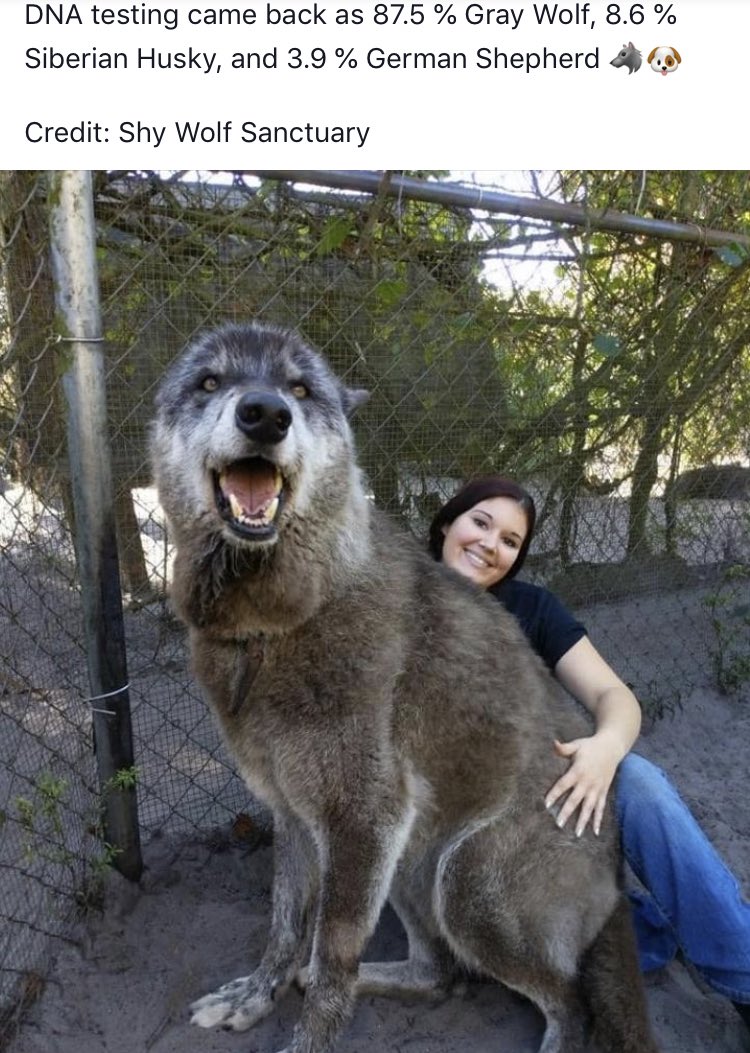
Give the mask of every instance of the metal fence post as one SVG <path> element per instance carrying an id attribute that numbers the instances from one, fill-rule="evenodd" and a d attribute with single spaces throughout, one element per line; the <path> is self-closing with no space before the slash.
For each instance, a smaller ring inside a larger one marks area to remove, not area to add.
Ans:
<path id="1" fill-rule="evenodd" d="M 105 841 L 115 849 L 113 864 L 124 876 L 137 881 L 142 870 L 136 794 L 132 779 L 117 774 L 133 768 L 133 751 L 123 613 L 115 529 L 110 449 L 107 431 L 104 358 L 96 260 L 96 237 L 90 172 L 67 171 L 51 173 L 50 200 L 51 251 L 63 367 L 62 382 L 68 413 L 68 449 L 75 514 L 76 551 L 80 577 L 95 746 L 101 791 Z"/>

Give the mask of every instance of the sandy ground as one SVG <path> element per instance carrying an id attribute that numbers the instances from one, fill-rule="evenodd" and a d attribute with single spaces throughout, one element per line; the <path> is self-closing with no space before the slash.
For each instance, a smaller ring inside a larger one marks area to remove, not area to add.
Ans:
<path id="1" fill-rule="evenodd" d="M 188 1025 L 188 1002 L 228 979 L 247 973 L 262 953 L 268 917 L 271 864 L 270 848 L 226 839 L 173 843 L 157 836 L 146 847 L 147 870 L 139 887 L 112 876 L 105 913 L 92 915 L 58 955 L 47 988 L 9 1050 L 13 1053 L 272 1053 L 285 1047 L 300 1009 L 300 995 L 291 991 L 272 1016 L 246 1034 L 201 1031 Z M 750 749 L 750 710 L 746 704 L 703 690 L 694 692 L 676 712 L 647 727 L 639 748 L 669 771 L 747 892 L 750 872 L 750 810 L 747 806 L 747 760 Z M 538 1050 L 542 1032 L 541 1018 L 527 1002 L 496 985 L 476 982 L 437 1005 L 372 998 L 362 1000 L 339 1047 L 342 1053 L 440 1053 Z M 750 1036 L 729 1003 L 696 982 L 680 961 L 646 978 L 650 1013 L 662 1053 L 739 1053 L 750 1048 Z M 405 943 L 396 920 L 386 912 L 366 956 L 402 958 Z"/>
<path id="2" fill-rule="evenodd" d="M 268 920 L 271 865 L 269 848 L 230 837 L 233 817 L 251 807 L 225 758 L 215 752 L 216 734 L 184 671 L 184 633 L 146 615 L 127 617 L 137 755 L 141 782 L 146 870 L 139 887 L 112 875 L 103 912 L 90 914 L 66 942 L 54 941 L 55 958 L 44 990 L 7 1053 L 275 1053 L 286 1046 L 300 1009 L 300 995 L 291 991 L 272 1016 L 246 1034 L 201 1031 L 188 1025 L 188 1003 L 229 979 L 250 972 L 262 953 Z M 638 750 L 664 766 L 750 897 L 750 808 L 747 801 L 750 748 L 750 697 L 722 698 L 711 686 L 711 633 L 705 609 L 706 589 L 691 589 L 591 606 L 581 614 L 596 643 L 658 719 L 646 727 Z M 496 985 L 476 982 L 437 1005 L 362 999 L 339 1047 L 342 1053 L 491 1053 L 535 1053 L 543 1031 L 541 1018 L 527 1002 Z M 750 1050 L 750 1035 L 729 1003 L 695 981 L 680 961 L 647 978 L 649 1008 L 662 1053 L 739 1053 Z M 75 712 L 59 716 L 70 691 L 62 691 L 60 700 L 47 693 L 30 707 L 24 691 L 8 696 L 0 716 L 0 736 L 14 764 L 0 771 L 0 781 L 46 768 L 65 751 L 76 771 L 79 751 L 90 754 L 90 733 L 79 733 Z M 62 618 L 76 628 L 72 595 L 49 580 L 44 586 L 48 607 L 37 609 L 23 636 L 15 619 L 3 628 L 15 630 L 13 655 L 30 683 L 74 683 L 81 657 L 58 627 Z M 387 911 L 366 956 L 402 958 L 406 946 L 397 922 Z M 9 888 L 23 900 L 14 915 L 29 925 L 18 929 L 27 943 L 40 909 L 28 888 Z M 6 558 L 7 593 L 29 612 L 22 570 Z M 59 643 L 53 651 L 40 653 L 34 641 L 42 637 Z M 11 945 L 5 964 L 26 967 Z M 45 715 L 58 721 L 41 728 L 27 726 Z M 56 618 L 49 628 L 41 615 L 52 609 Z"/>

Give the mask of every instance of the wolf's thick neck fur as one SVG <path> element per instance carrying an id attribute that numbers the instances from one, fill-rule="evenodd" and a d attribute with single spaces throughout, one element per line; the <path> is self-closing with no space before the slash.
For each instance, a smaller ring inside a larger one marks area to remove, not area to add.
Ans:
<path id="1" fill-rule="evenodd" d="M 231 543 L 215 530 L 197 536 L 179 529 L 171 595 L 178 614 L 189 624 L 220 637 L 242 640 L 259 633 L 273 634 L 292 630 L 309 619 L 326 603 L 372 572 L 371 547 L 372 514 L 369 501 L 364 497 L 357 467 L 352 467 L 347 490 L 342 494 L 327 493 L 326 499 L 301 515 L 293 510 L 282 523 L 277 541 L 273 545 L 253 547 Z"/>

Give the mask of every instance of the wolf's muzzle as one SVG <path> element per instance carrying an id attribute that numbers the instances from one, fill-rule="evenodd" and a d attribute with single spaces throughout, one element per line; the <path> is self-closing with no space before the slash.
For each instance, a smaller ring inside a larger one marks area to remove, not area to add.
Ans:
<path id="1" fill-rule="evenodd" d="M 238 427 L 249 439 L 262 444 L 278 444 L 285 439 L 292 421 L 292 413 L 284 399 L 273 392 L 254 392 L 246 392 L 238 401 L 235 408 L 235 420 Z"/>

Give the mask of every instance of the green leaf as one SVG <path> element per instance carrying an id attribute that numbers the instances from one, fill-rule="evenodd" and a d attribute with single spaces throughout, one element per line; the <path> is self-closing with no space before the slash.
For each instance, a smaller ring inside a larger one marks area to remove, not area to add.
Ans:
<path id="1" fill-rule="evenodd" d="M 622 348 L 619 340 L 616 336 L 600 333 L 595 336 L 593 343 L 594 348 L 601 354 L 609 358 L 614 358 L 621 352 Z"/>
<path id="2" fill-rule="evenodd" d="M 731 246 L 723 246 L 717 249 L 716 253 L 723 262 L 732 267 L 737 267 L 741 266 L 748 256 L 748 250 L 741 246 L 737 245 Z"/>
<path id="3" fill-rule="evenodd" d="M 376 295 L 381 305 L 388 307 L 392 306 L 400 301 L 405 293 L 407 288 L 406 281 L 399 279 L 389 279 L 380 281 L 376 287 Z"/>
<path id="4" fill-rule="evenodd" d="M 316 256 L 324 255 L 339 247 L 346 239 L 350 233 L 351 225 L 350 219 L 346 217 L 333 217 L 326 225 L 320 240 L 315 250 Z"/>
<path id="5" fill-rule="evenodd" d="M 33 830 L 35 811 L 33 803 L 29 799 L 21 797 L 17 797 L 15 803 L 21 825 L 28 830 Z"/>

